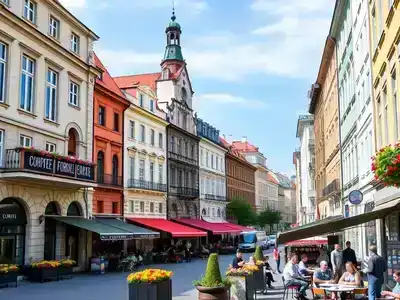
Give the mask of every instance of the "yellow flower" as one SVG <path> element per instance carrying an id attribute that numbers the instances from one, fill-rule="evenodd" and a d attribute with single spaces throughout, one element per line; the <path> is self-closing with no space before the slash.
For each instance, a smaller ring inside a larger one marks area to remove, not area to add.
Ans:
<path id="1" fill-rule="evenodd" d="M 128 283 L 154 283 L 164 281 L 170 279 L 173 275 L 174 274 L 170 271 L 158 269 L 145 269 L 145 270 L 128 275 L 127 279 Z"/>

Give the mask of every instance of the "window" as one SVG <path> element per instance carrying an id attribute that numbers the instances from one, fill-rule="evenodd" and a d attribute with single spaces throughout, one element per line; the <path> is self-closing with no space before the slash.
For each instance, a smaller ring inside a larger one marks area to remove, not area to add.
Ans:
<path id="1" fill-rule="evenodd" d="M 175 186 L 174 185 L 176 184 L 176 169 L 173 167 L 171 167 L 171 185 Z"/>
<path id="2" fill-rule="evenodd" d="M 182 120 L 183 123 L 182 124 L 183 129 L 185 129 L 186 131 L 187 127 L 187 116 L 185 115 L 183 115 Z"/>
<path id="3" fill-rule="evenodd" d="M 79 85 L 72 81 L 70 81 L 69 88 L 69 104 L 73 105 L 74 106 L 78 106 L 79 104 Z"/>
<path id="4" fill-rule="evenodd" d="M 382 102 L 383 108 L 383 115 L 384 127 L 385 133 L 384 131 L 385 141 L 385 145 L 389 143 L 389 134 L 388 129 L 389 131 L 388 122 L 388 110 L 387 91 L 387 87 L 384 87 L 383 90 L 383 100 L 382 98 L 383 104 Z"/>
<path id="5" fill-rule="evenodd" d="M 140 160 L 139 167 L 139 180 L 144 181 L 145 179 L 145 160 Z"/>
<path id="6" fill-rule="evenodd" d="M 20 146 L 23 147 L 32 147 L 32 138 L 24 135 L 20 135 Z"/>
<path id="7" fill-rule="evenodd" d="M 34 23 L 36 23 L 36 13 L 37 5 L 34 1 L 30 0 L 25 0 L 24 9 L 24 18 L 25 18 L 31 22 Z"/>
<path id="8" fill-rule="evenodd" d="M 48 142 L 46 142 L 46 151 L 48 152 L 52 152 L 50 153 L 55 152 L 56 152 L 56 144 Z"/>
<path id="9" fill-rule="evenodd" d="M 0 102 L 3 103 L 5 102 L 5 97 L 6 79 L 6 74 L 7 52 L 7 48 L 5 44 L 1 43 L 0 44 Z"/>
<path id="10" fill-rule="evenodd" d="M 150 213 L 154 213 L 154 204 L 152 201 L 150 204 Z"/>
<path id="11" fill-rule="evenodd" d="M 3 166 L 3 159 L 4 143 L 4 130 L 0 130 L 0 166 Z"/>
<path id="12" fill-rule="evenodd" d="M 191 146 L 191 154 L 190 158 L 191 158 L 197 161 L 197 157 L 195 155 L 195 146 L 193 143 Z"/>
<path id="13" fill-rule="evenodd" d="M 216 157 L 216 162 L 215 160 L 216 164 L 216 170 L 219 170 L 219 165 L 218 167 L 219 160 L 217 155 Z"/>
<path id="14" fill-rule="evenodd" d="M 204 151 L 202 148 L 200 151 L 200 161 L 202 166 L 204 166 Z"/>
<path id="15" fill-rule="evenodd" d="M 159 165 L 159 183 L 162 184 L 163 182 L 163 165 Z"/>
<path id="16" fill-rule="evenodd" d="M 130 157 L 129 160 L 129 171 L 130 179 L 134 179 L 135 171 L 135 159 L 134 157 Z"/>
<path id="17" fill-rule="evenodd" d="M 22 109 L 31 112 L 33 111 L 34 93 L 34 88 L 35 66 L 35 61 L 27 56 L 23 55 L 22 58 L 21 79 L 20 94 L 20 109 Z"/>
<path id="18" fill-rule="evenodd" d="M 179 187 L 182 187 L 182 170 L 178 170 L 178 174 L 177 183 Z"/>
<path id="19" fill-rule="evenodd" d="M 159 205 L 159 213 L 161 214 L 163 211 L 163 207 L 162 203 L 159 203 L 158 207 Z"/>
<path id="20" fill-rule="evenodd" d="M 152 162 L 150 162 L 150 182 L 154 182 L 154 163 Z"/>
<path id="21" fill-rule="evenodd" d="M 52 70 L 48 68 L 47 74 L 46 93 L 45 114 L 46 119 L 53 121 L 56 121 L 57 95 L 58 97 L 58 74 Z"/>
<path id="22" fill-rule="evenodd" d="M 214 168 L 214 156 L 215 155 L 211 154 L 211 168 Z"/>
<path id="23" fill-rule="evenodd" d="M 396 140 L 399 140 L 400 136 L 399 127 L 399 108 L 397 94 L 396 74 L 396 69 L 394 68 L 391 74 L 391 90 L 394 108 L 394 112 L 395 130 L 395 136 Z"/>
<path id="24" fill-rule="evenodd" d="M 52 16 L 50 16 L 49 23 L 49 35 L 52 37 L 56 39 L 59 39 L 60 23 L 60 21 L 54 17 Z"/>
<path id="25" fill-rule="evenodd" d="M 175 137 L 173 136 L 171 136 L 171 149 L 170 149 L 173 153 L 175 150 Z"/>
<path id="26" fill-rule="evenodd" d="M 143 213 L 144 213 L 144 201 L 140 201 L 140 212 Z"/>
<path id="27" fill-rule="evenodd" d="M 151 130 L 151 146 L 154 146 L 155 144 L 155 132 L 152 128 Z"/>
<path id="28" fill-rule="evenodd" d="M 209 167 L 209 153 L 210 152 L 206 151 L 206 166 Z"/>
<path id="29" fill-rule="evenodd" d="M 141 125 L 141 142 L 145 143 L 146 142 L 145 139 L 145 126 L 143 125 Z"/>
<path id="30" fill-rule="evenodd" d="M 377 130 L 378 141 L 379 145 L 378 148 L 382 147 L 383 143 L 382 134 L 382 106 L 380 96 L 377 100 L 377 111 L 378 115 Z"/>
<path id="31" fill-rule="evenodd" d="M 99 106 L 98 121 L 99 125 L 105 126 L 105 116 L 106 118 L 105 113 L 106 113 L 105 108 L 104 106 Z"/>
<path id="32" fill-rule="evenodd" d="M 104 202 L 102 201 L 97 201 L 97 212 L 100 213 L 104 213 Z"/>
<path id="33" fill-rule="evenodd" d="M 163 134 L 161 133 L 159 133 L 159 148 L 163 149 Z"/>
<path id="34" fill-rule="evenodd" d="M 181 145 L 182 147 L 181 142 L 182 142 L 181 139 L 178 139 L 177 146 L 177 152 L 180 156 L 182 153 L 182 148 Z"/>
<path id="35" fill-rule="evenodd" d="M 154 112 L 154 101 L 152 98 L 150 101 L 150 111 Z"/>
<path id="36" fill-rule="evenodd" d="M 119 115 L 118 113 L 114 113 L 114 131 L 119 132 Z"/>
<path id="37" fill-rule="evenodd" d="M 118 214 L 118 202 L 112 202 L 112 213 L 114 214 Z"/>
<path id="38" fill-rule="evenodd" d="M 139 105 L 142 107 L 144 107 L 144 96 L 141 94 L 139 94 Z"/>
<path id="39" fill-rule="evenodd" d="M 134 139 L 135 137 L 135 121 L 129 120 L 129 138 Z"/>
<path id="40" fill-rule="evenodd" d="M 189 157 L 189 145 L 187 141 L 185 143 L 185 156 L 188 157 Z"/>
<path id="41" fill-rule="evenodd" d="M 129 210 L 130 212 L 134 212 L 134 201 L 130 200 L 129 203 Z"/>
<path id="42" fill-rule="evenodd" d="M 80 40 L 79 36 L 73 33 L 71 33 L 70 42 L 70 50 L 77 54 L 79 53 L 79 48 Z"/>

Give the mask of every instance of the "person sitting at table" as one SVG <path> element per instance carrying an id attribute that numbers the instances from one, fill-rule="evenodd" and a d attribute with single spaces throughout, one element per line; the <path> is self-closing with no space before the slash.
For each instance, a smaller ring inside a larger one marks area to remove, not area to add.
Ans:
<path id="1" fill-rule="evenodd" d="M 299 290 L 295 297 L 295 299 L 300 300 L 307 300 L 306 295 L 306 291 L 309 287 L 309 283 L 307 279 L 298 272 L 298 268 L 297 265 L 298 261 L 298 257 L 297 255 L 293 255 L 289 261 L 285 266 L 283 271 L 284 283 L 285 285 L 290 286 L 294 286 L 298 287 Z"/>
<path id="2" fill-rule="evenodd" d="M 381 294 L 384 297 L 392 297 L 396 299 L 400 299 L 400 271 L 396 271 L 393 275 L 393 278 L 396 283 L 396 284 L 392 291 L 382 291 Z"/>
<path id="3" fill-rule="evenodd" d="M 244 266 L 245 262 L 244 262 L 242 257 L 243 255 L 241 251 L 239 250 L 238 250 L 235 257 L 232 262 L 232 268 L 236 269 L 241 268 Z"/>
<path id="4" fill-rule="evenodd" d="M 314 271 L 308 268 L 307 264 L 306 264 L 308 260 L 307 254 L 302 254 L 301 256 L 301 260 L 298 265 L 299 271 L 303 276 L 307 276 L 313 273 Z"/>
<path id="5" fill-rule="evenodd" d="M 266 270 L 265 275 L 267 280 L 267 284 L 269 288 L 273 289 L 274 288 L 271 283 L 275 281 L 272 274 L 273 269 L 271 267 L 269 263 L 269 256 L 264 256 L 264 265 Z"/>
<path id="6" fill-rule="evenodd" d="M 355 267 L 352 262 L 347 262 L 345 265 L 346 270 L 341 277 L 338 283 L 342 285 L 347 285 L 351 286 L 360 287 L 361 285 L 361 278 L 360 274 Z"/>
<path id="7" fill-rule="evenodd" d="M 320 269 L 315 272 L 314 273 L 313 278 L 313 282 L 316 287 L 319 287 L 319 284 L 328 283 L 335 283 L 335 281 L 333 279 L 333 275 L 330 269 L 328 269 L 328 265 L 327 261 L 322 261 L 320 264 Z"/>

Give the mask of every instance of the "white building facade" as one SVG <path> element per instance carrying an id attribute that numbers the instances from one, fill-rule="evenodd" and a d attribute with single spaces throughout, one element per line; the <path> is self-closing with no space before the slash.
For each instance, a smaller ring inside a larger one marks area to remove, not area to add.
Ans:
<path id="1" fill-rule="evenodd" d="M 297 129 L 297 136 L 300 140 L 300 167 L 301 201 L 302 206 L 299 208 L 302 216 L 301 225 L 307 224 L 315 221 L 316 209 L 316 199 L 314 171 L 315 171 L 315 151 L 314 121 L 313 115 L 306 114 L 308 115 L 300 115 L 298 120 Z"/>
<path id="2" fill-rule="evenodd" d="M 228 150 L 221 145 L 219 138 L 219 131 L 202 120 L 198 118 L 196 120 L 197 132 L 201 139 L 199 145 L 199 159 L 200 207 L 201 217 L 206 218 L 214 219 L 217 221 L 221 221 L 226 219 L 226 186 L 225 163 L 225 156 Z"/>
<path id="3" fill-rule="evenodd" d="M 67 256 L 77 260 L 81 268 L 87 264 L 88 253 L 91 253 L 91 235 L 82 229 L 72 235 L 67 233 L 65 224 L 45 217 L 45 215 L 72 216 L 90 217 L 93 191 L 91 187 L 95 186 L 95 166 L 91 165 L 93 137 L 93 91 L 96 77 L 101 74 L 95 67 L 93 52 L 93 43 L 99 38 L 71 14 L 57 1 L 21 1 L 0 1 L 0 198 L 0 210 L 10 205 L 16 209 L 16 222 L 1 220 L 18 232 L 10 238 L 4 238 L 0 232 L 0 243 L 11 251 L 2 254 L 19 265 L 42 259 L 57 259 Z M 71 247 L 66 247 L 65 240 L 72 240 Z M 36 150 L 26 148 L 32 147 Z"/>

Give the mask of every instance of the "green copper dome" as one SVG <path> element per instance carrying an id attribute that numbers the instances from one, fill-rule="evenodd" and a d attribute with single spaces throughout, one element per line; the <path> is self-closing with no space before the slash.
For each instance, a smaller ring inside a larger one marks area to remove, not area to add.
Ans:
<path id="1" fill-rule="evenodd" d="M 167 27 L 167 30 L 174 29 L 176 29 L 181 30 L 181 26 L 180 25 L 176 20 L 175 12 L 173 12 L 171 17 L 171 21 L 169 23 Z"/>

